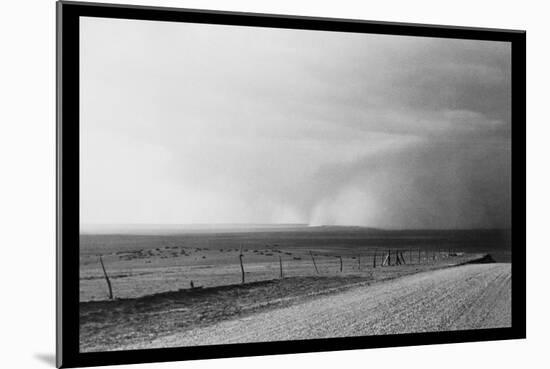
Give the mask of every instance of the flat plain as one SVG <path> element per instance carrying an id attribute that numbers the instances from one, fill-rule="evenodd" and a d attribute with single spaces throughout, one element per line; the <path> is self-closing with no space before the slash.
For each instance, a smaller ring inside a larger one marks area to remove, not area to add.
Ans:
<path id="1" fill-rule="evenodd" d="M 326 337 L 322 333 L 300 329 L 296 322 L 320 327 L 333 336 L 341 336 L 506 326 L 509 322 L 509 263 L 510 256 L 509 231 L 386 231 L 356 227 L 282 227 L 275 229 L 257 227 L 253 229 L 203 230 L 141 234 L 82 234 L 80 248 L 80 351 L 96 351 L 257 341 Z M 440 307 L 430 305 L 436 312 L 432 321 L 420 324 L 408 318 L 427 309 L 419 301 L 448 301 Z M 265 337 L 252 328 L 233 336 L 227 334 L 228 329 L 239 332 L 236 326 L 249 326 L 273 333 Z M 295 321 L 290 311 L 304 304 L 314 304 L 300 311 L 316 311 L 308 320 L 297 310 Z M 274 327 L 267 324 L 262 314 L 280 314 L 281 320 Z M 99 260 L 101 255 L 113 292 L 113 299 L 109 299 L 108 287 Z M 477 306 L 473 302 L 483 298 L 489 291 L 499 297 Z M 481 261 L 506 262 L 487 269 L 486 265 L 463 265 Z M 472 308 L 461 313 L 446 308 L 456 307 L 460 302 Z M 494 310 L 498 306 L 498 319 L 480 319 Z M 403 326 L 388 324 L 393 315 Z M 290 333 L 285 336 L 276 334 L 278 328 Z M 361 329 L 353 324 L 358 321 L 365 322 Z M 389 253 L 389 265 L 383 265 Z M 319 310 L 315 306 L 328 307 Z M 449 270 L 465 272 L 442 272 Z"/>

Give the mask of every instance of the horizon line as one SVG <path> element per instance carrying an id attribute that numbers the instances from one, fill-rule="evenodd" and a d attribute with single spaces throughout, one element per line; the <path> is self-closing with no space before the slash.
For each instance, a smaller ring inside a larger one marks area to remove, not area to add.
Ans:
<path id="1" fill-rule="evenodd" d="M 471 227 L 467 228 L 463 227 L 455 228 L 448 227 L 444 228 L 403 228 L 377 227 L 365 225 L 320 224 L 316 225 L 305 223 L 256 223 L 235 222 L 231 223 L 114 223 L 110 224 L 104 223 L 86 223 L 80 224 L 80 232 L 92 230 L 99 228 L 105 230 L 118 228 L 122 230 L 130 230 L 127 228 L 143 227 L 144 232 L 149 228 L 171 228 L 184 227 L 189 228 L 196 227 L 201 228 L 232 227 L 236 228 L 241 227 L 283 227 L 326 228 L 332 227 L 335 228 L 362 228 L 381 231 L 456 231 L 479 230 L 483 231 L 498 230 L 511 230 L 511 227 Z"/>

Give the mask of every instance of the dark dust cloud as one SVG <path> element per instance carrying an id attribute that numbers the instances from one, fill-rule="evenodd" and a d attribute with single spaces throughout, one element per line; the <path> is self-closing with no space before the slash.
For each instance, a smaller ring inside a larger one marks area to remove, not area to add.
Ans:
<path id="1" fill-rule="evenodd" d="M 315 225 L 359 225 L 388 228 L 497 228 L 510 226 L 511 189 L 510 44 L 497 42 L 323 32 L 83 18 L 81 22 L 81 224 L 305 223 Z"/>

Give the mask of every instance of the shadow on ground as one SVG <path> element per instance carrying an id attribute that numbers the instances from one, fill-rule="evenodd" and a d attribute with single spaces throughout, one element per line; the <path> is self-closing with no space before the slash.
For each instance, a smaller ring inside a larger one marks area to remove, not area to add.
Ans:
<path id="1" fill-rule="evenodd" d="M 51 366 L 51 367 L 55 367 L 56 365 L 56 361 L 55 354 L 49 353 L 35 353 L 34 356 L 34 358 L 42 362 Z"/>

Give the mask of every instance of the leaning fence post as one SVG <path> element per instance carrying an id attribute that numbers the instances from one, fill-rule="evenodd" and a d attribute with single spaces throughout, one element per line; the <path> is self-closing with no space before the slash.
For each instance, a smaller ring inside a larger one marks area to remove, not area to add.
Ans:
<path id="1" fill-rule="evenodd" d="M 280 272 L 280 279 L 283 279 L 283 269 L 281 256 L 279 256 Z"/>
<path id="2" fill-rule="evenodd" d="M 316 265 L 314 257 L 312 252 L 310 250 L 310 254 L 315 270 L 317 275 L 319 273 Z"/>
<path id="3" fill-rule="evenodd" d="M 396 256 L 399 261 L 400 258 L 400 263 L 398 264 L 402 265 L 401 264 L 405 265 L 406 263 L 405 259 L 402 252 L 401 251 L 397 251 L 396 254 Z"/>
<path id="4" fill-rule="evenodd" d="M 113 295 L 111 283 L 106 271 L 102 258 L 101 254 L 99 257 L 99 258 L 102 269 L 108 286 L 109 294 L 109 299 L 113 300 Z"/>
<path id="5" fill-rule="evenodd" d="M 242 251 L 243 247 L 241 243 L 241 247 L 239 253 L 239 257 L 241 272 L 242 282 L 240 283 L 244 284 L 245 282 L 245 273 L 242 259 L 243 257 Z"/>
<path id="6" fill-rule="evenodd" d="M 342 257 L 340 256 L 338 256 L 340 260 L 340 272 L 344 271 L 343 270 L 343 264 Z"/>
<path id="7" fill-rule="evenodd" d="M 386 254 L 384 258 L 382 264 L 381 262 L 381 266 L 387 266 L 389 265 L 389 261 L 388 260 L 390 256 L 389 254 L 390 253 Z"/>

